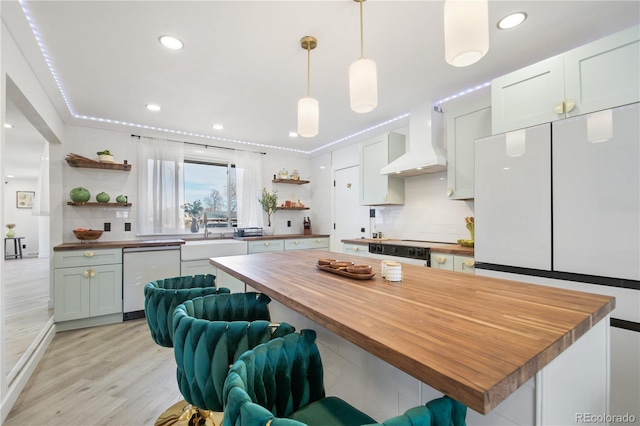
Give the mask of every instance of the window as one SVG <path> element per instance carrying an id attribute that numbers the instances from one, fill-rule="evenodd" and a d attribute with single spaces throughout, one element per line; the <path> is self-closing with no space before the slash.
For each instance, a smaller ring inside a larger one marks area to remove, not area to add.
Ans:
<path id="1" fill-rule="evenodd" d="M 237 225 L 236 174 L 234 165 L 201 161 L 197 161 L 185 159 L 183 168 L 184 190 L 185 205 L 192 208 L 190 212 L 185 212 L 185 227 L 193 232 L 204 232 L 204 212 L 207 216 L 207 226 L 210 230 L 214 228 L 229 228 Z M 193 213 L 195 213 L 197 227 L 192 227 Z"/>
<path id="2" fill-rule="evenodd" d="M 188 233 L 204 233 L 205 227 L 210 231 L 215 227 L 217 233 L 228 233 L 237 223 L 236 180 L 236 169 L 234 165 L 235 152 L 221 149 L 205 149 L 171 141 L 141 137 L 138 149 L 138 196 L 137 209 L 138 235 L 178 235 Z M 207 216 L 207 224 L 204 223 L 204 212 Z"/>

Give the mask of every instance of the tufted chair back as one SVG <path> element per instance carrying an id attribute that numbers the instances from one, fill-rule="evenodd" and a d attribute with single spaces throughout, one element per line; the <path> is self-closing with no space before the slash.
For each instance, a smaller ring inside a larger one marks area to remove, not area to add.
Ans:
<path id="1" fill-rule="evenodd" d="M 162 279 L 150 282 L 144 286 L 145 304 L 145 314 L 152 338 L 159 345 L 165 347 L 173 347 L 173 312 L 177 306 L 187 300 L 200 296 L 212 294 L 229 293 L 229 288 L 216 288 L 215 283 L 216 275 L 208 274 L 204 275 L 184 276 Z"/>
<path id="2" fill-rule="evenodd" d="M 222 425 L 234 426 L 239 425 L 255 425 L 264 424 L 270 419 L 272 425 L 304 425 L 297 421 L 277 418 L 287 417 L 307 405 L 324 397 L 323 378 L 323 368 L 319 352 L 315 343 L 316 331 L 304 329 L 300 334 L 290 334 L 282 338 L 273 340 L 267 345 L 261 345 L 242 355 L 230 369 L 224 388 L 225 414 Z"/>
<path id="3" fill-rule="evenodd" d="M 240 355 L 260 344 L 295 331 L 293 327 L 285 323 L 280 324 L 274 329 L 269 322 L 268 304 L 270 300 L 266 295 L 251 293 L 234 293 L 199 297 L 186 301 L 175 309 L 173 322 L 174 334 L 174 353 L 177 365 L 177 379 L 180 390 L 186 401 L 200 409 L 218 411 L 223 409 L 222 391 L 229 367 Z"/>

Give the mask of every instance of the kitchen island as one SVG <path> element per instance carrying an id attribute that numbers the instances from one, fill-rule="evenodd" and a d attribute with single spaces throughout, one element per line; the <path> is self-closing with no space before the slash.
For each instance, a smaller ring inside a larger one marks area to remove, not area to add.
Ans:
<path id="1" fill-rule="evenodd" d="M 336 339 L 328 334 L 333 333 L 428 386 L 394 383 L 397 393 L 396 401 L 391 403 L 373 389 L 371 377 L 356 381 L 370 388 L 358 390 L 353 388 L 353 380 L 343 396 L 352 402 L 359 391 L 369 395 L 353 404 L 379 418 L 423 402 L 436 390 L 455 398 L 481 414 L 490 413 L 504 401 L 509 403 L 500 411 L 498 419 L 508 420 L 507 412 L 522 409 L 534 417 L 510 424 L 561 424 L 570 420 L 573 424 L 576 412 L 591 412 L 608 409 L 608 316 L 616 301 L 610 297 L 544 287 L 517 282 L 468 275 L 403 264 L 403 283 L 392 284 L 381 279 L 379 265 L 373 264 L 374 277 L 369 280 L 356 280 L 322 271 L 315 266 L 316 260 L 323 257 L 370 264 L 372 259 L 318 250 L 285 253 L 269 253 L 209 259 L 212 265 L 266 294 L 283 306 L 283 311 L 272 304 L 272 309 L 299 329 L 320 326 L 328 331 L 319 333 L 319 342 L 329 348 L 336 348 Z M 577 363 L 591 376 L 587 384 L 571 377 L 560 377 Z M 325 349 L 322 354 L 330 378 L 334 373 L 330 364 L 336 360 Z M 335 350 L 338 356 L 359 357 L 356 367 L 364 358 L 351 347 L 352 354 Z M 386 381 L 411 382 L 391 371 Z M 525 384 L 532 389 L 510 399 L 509 397 Z M 342 375 L 353 373 L 343 369 L 332 379 L 339 383 Z M 373 372 L 360 366 L 356 369 L 370 376 Z M 558 401 L 568 392 L 570 401 Z"/>

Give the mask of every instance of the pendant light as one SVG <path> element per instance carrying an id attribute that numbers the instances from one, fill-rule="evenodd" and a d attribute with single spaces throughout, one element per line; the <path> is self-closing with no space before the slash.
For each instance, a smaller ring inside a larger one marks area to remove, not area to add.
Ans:
<path id="1" fill-rule="evenodd" d="M 473 64 L 478 61 L 487 53 L 489 46 L 488 0 L 446 0 L 444 6 L 444 20 L 445 54 L 446 62 L 455 67 L 463 67 Z"/>
<path id="2" fill-rule="evenodd" d="M 302 98 L 298 101 L 298 134 L 303 137 L 313 137 L 318 134 L 319 122 L 319 105 L 318 101 L 310 96 L 310 51 L 317 47 L 317 39 L 311 36 L 306 36 L 301 39 L 301 47 L 306 50 L 308 55 L 307 68 L 307 93 L 306 97 Z"/>
<path id="3" fill-rule="evenodd" d="M 366 0 L 353 0 L 360 3 L 360 34 L 361 44 L 360 42 L 361 51 L 360 58 L 351 64 L 349 70 L 350 104 L 352 110 L 359 113 L 364 113 L 369 112 L 376 108 L 378 102 L 377 87 L 377 71 L 375 61 L 364 58 L 363 23 L 363 7 L 362 3 Z"/>

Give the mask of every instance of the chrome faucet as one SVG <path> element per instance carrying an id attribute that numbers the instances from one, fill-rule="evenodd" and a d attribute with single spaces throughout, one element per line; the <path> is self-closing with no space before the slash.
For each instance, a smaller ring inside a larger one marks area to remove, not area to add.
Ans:
<path id="1" fill-rule="evenodd" d="M 208 213 L 204 212 L 204 219 L 203 217 L 204 225 L 204 238 L 207 239 L 208 237 L 209 232 L 208 229 L 208 221 L 207 214 Z"/>

